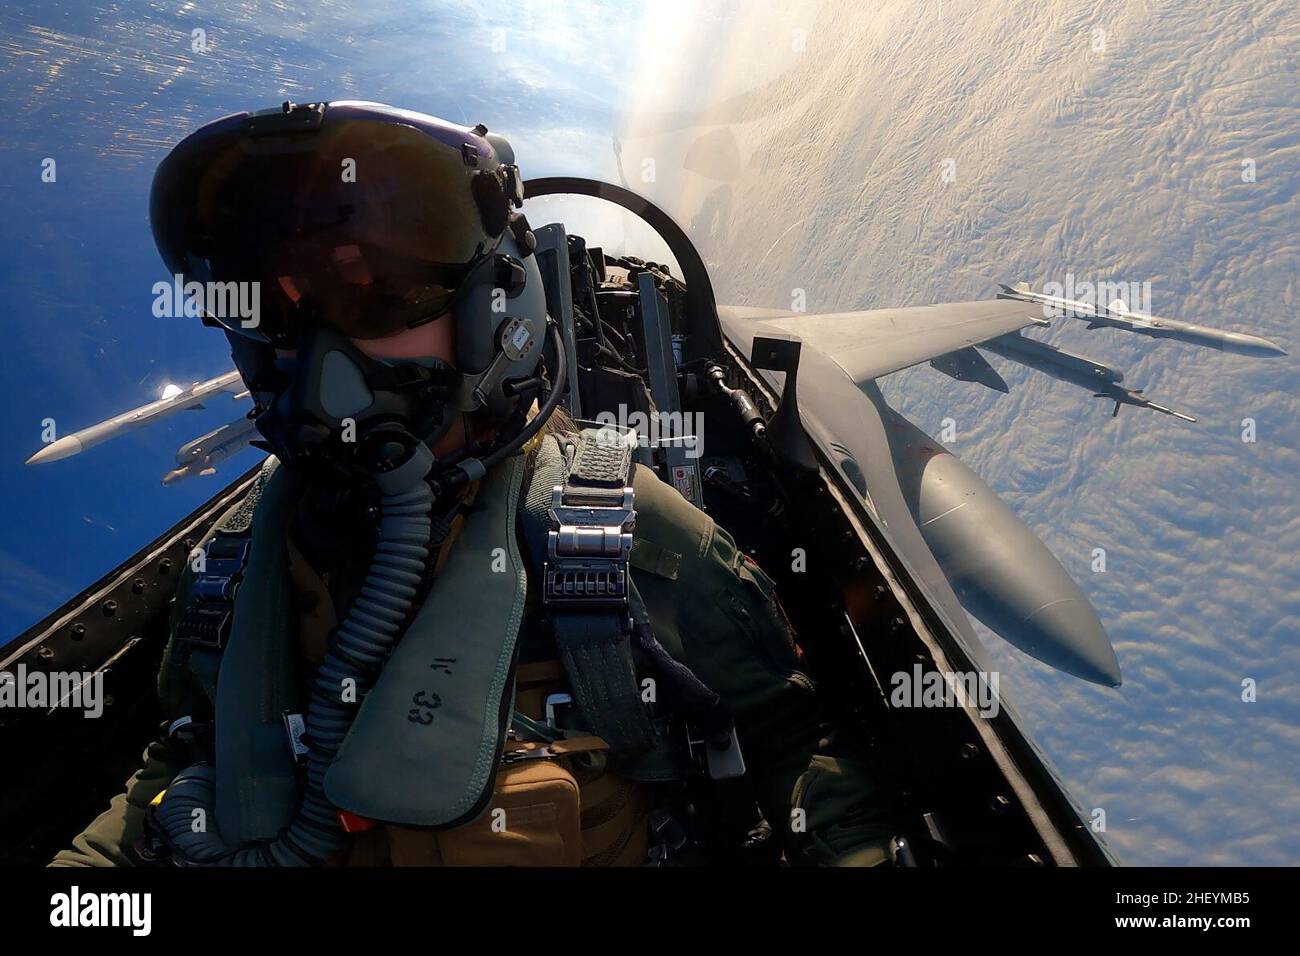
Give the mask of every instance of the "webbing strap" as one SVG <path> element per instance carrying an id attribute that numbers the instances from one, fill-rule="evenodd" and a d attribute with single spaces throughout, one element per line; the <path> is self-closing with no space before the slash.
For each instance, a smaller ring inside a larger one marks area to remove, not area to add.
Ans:
<path id="1" fill-rule="evenodd" d="M 298 770 L 285 736 L 284 713 L 297 702 L 299 674 L 297 616 L 284 539 L 300 489 L 296 477 L 284 469 L 268 470 L 269 476 L 254 507 L 249 505 L 251 543 L 229 635 L 221 659 L 213 711 L 217 714 L 215 741 L 216 793 L 215 820 L 209 820 L 230 846 L 273 836 L 292 819 L 298 800 Z"/>
<path id="2" fill-rule="evenodd" d="M 173 632 L 176 642 L 219 651 L 224 649 L 232 623 L 235 601 L 249 555 L 253 514 L 264 489 L 275 470 L 275 460 L 271 459 L 263 468 L 243 498 L 215 524 L 212 534 L 202 547 L 203 563 L 191 582 Z"/>
<path id="3" fill-rule="evenodd" d="M 607 740 L 615 751 L 629 756 L 645 752 L 654 746 L 656 734 L 647 705 L 642 701 L 631 651 L 628 566 L 635 516 L 633 492 L 629 484 L 632 447 L 613 429 L 585 429 L 580 433 L 571 466 L 558 487 L 553 486 L 543 592 L 544 608 L 553 624 L 557 648 L 580 713 L 595 733 Z"/>
<path id="4" fill-rule="evenodd" d="M 627 483 L 630 470 L 632 446 L 611 430 L 586 429 L 581 434 L 566 484 L 575 490 L 602 488 L 622 490 Z"/>
<path id="5" fill-rule="evenodd" d="M 628 558 L 635 512 L 629 482 L 632 449 L 613 432 L 589 429 L 580 434 L 570 467 L 557 439 L 549 436 L 539 447 L 521 518 L 525 540 L 535 568 L 541 567 L 543 607 L 578 710 L 588 727 L 608 742 L 617 756 L 630 758 L 652 749 L 658 737 L 647 706 L 641 699 L 631 647 L 628 602 Z"/>
<path id="6" fill-rule="evenodd" d="M 511 720 L 511 729 L 520 740 L 547 743 L 565 738 L 565 732 L 541 721 L 535 720 L 515 708 Z"/>
<path id="7" fill-rule="evenodd" d="M 277 459 L 269 458 L 243 498 L 215 523 L 210 539 L 204 544 L 204 570 L 196 573 L 184 594 L 177 594 L 178 607 L 172 631 L 175 666 L 190 673 L 200 686 L 209 707 L 215 704 L 217 681 L 223 653 L 233 621 L 234 603 L 247 561 L 252 534 L 251 529 L 254 510 L 278 464 Z"/>
<path id="8" fill-rule="evenodd" d="M 614 750 L 622 754 L 639 754 L 655 744 L 655 731 L 646 705 L 641 699 L 631 652 L 629 633 L 612 615 L 575 612 L 557 615 L 555 619 L 556 638 L 561 660 L 569 679 L 573 696 L 584 719 L 593 732 L 607 740 Z"/>
<path id="9" fill-rule="evenodd" d="M 553 496 L 553 488 L 563 483 L 566 472 L 566 463 L 558 442 L 549 434 L 539 443 L 520 514 L 520 520 L 530 573 L 539 573 L 546 561 L 550 518 L 548 512 Z"/>
<path id="10" fill-rule="evenodd" d="M 679 752 L 665 729 L 663 719 L 652 719 L 649 706 L 640 699 L 628 628 L 630 603 L 578 607 L 574 602 L 546 601 L 543 587 L 544 610 L 579 712 L 589 728 L 610 743 L 612 763 L 623 777 L 645 781 L 679 780 L 682 770 Z M 556 487 L 574 492 L 564 450 L 556 436 L 549 436 L 539 445 L 520 520 L 532 568 L 548 571 L 552 531 L 559 532 L 560 515 L 553 514 Z M 605 492 L 601 507 L 622 509 L 625 492 L 630 492 L 630 447 L 625 464 L 623 454 L 582 458 L 600 465 L 590 466 L 593 485 L 580 486 L 587 494 Z M 622 566 L 629 599 L 632 595 L 630 571 Z M 615 481 L 615 467 L 624 477 Z"/>

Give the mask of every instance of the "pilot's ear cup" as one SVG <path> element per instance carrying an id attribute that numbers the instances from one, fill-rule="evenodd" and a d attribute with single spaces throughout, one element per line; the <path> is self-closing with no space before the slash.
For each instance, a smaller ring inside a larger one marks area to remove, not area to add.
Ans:
<path id="1" fill-rule="evenodd" d="M 524 274 L 523 287 L 513 297 L 495 287 L 496 269 L 484 268 L 478 271 L 476 284 L 463 290 L 453 308 L 456 336 L 456 359 L 458 368 L 466 375 L 480 374 L 490 365 L 500 348 L 499 333 L 509 318 L 527 319 L 531 323 L 533 344 L 519 359 L 507 363 L 501 382 L 531 377 L 535 373 L 544 348 L 546 321 L 546 296 L 540 271 L 534 256 L 524 255 L 513 236 L 507 231 L 496 252 L 514 258 L 522 267 Z M 499 421 L 513 410 L 516 399 L 506 397 L 498 385 L 489 398 L 486 416 Z"/>

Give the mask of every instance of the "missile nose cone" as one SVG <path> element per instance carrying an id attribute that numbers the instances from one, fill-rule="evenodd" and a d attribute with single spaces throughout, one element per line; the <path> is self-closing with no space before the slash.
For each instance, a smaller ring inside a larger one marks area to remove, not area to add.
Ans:
<path id="1" fill-rule="evenodd" d="M 1275 357 L 1284 356 L 1288 354 L 1285 350 L 1268 339 L 1253 334 L 1239 333 L 1223 333 L 1223 343 L 1226 350 L 1233 351 L 1239 354 L 1257 357 Z"/>
<path id="2" fill-rule="evenodd" d="M 84 449 L 78 437 L 72 436 L 65 436 L 47 445 L 27 459 L 26 464 L 40 464 L 64 459 L 78 454 Z"/>
<path id="3" fill-rule="evenodd" d="M 1120 668 L 1110 640 L 1091 606 L 1085 600 L 1067 599 L 1042 606 L 1025 620 L 1040 632 L 1052 636 L 1050 652 L 1035 654 L 1054 666 L 1082 679 L 1108 687 L 1118 687 L 1122 682 Z"/>

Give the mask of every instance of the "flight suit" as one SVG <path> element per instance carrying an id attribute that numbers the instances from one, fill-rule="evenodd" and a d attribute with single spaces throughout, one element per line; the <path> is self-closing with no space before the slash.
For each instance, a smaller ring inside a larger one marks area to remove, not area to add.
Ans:
<path id="1" fill-rule="evenodd" d="M 630 561 L 633 579 L 651 619 L 655 637 L 668 653 L 717 693 L 736 725 L 754 795 L 788 863 L 829 865 L 874 865 L 889 860 L 888 840 L 898 832 L 891 800 L 861 758 L 817 753 L 824 738 L 836 736 L 820 710 L 812 681 L 800 669 L 793 635 L 767 576 L 736 546 L 732 537 L 648 469 L 638 464 L 633 478 L 637 518 Z M 144 765 L 110 807 L 52 861 L 55 866 L 133 865 L 138 862 L 134 850 L 149 804 L 192 759 L 187 749 L 163 738 L 147 748 Z M 158 688 L 168 718 L 196 713 L 204 697 L 213 698 L 216 675 L 189 670 L 173 639 L 166 650 Z M 299 516 L 299 527 L 334 527 L 342 520 L 337 509 Z M 325 572 L 336 606 L 345 606 L 346 574 Z M 320 630 L 322 609 L 309 600 L 301 609 L 304 630 Z M 300 550 L 318 571 L 331 560 L 305 545 Z M 325 628 L 333 617 L 325 611 Z"/>

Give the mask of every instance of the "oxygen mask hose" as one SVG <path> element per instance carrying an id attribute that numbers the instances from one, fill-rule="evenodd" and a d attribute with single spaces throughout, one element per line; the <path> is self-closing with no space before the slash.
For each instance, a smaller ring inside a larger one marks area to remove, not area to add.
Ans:
<path id="1" fill-rule="evenodd" d="M 432 529 L 430 513 L 435 496 L 425 478 L 435 462 L 425 443 L 418 443 L 405 463 L 374 478 L 381 492 L 379 533 L 366 581 L 341 622 L 312 685 L 303 738 L 308 747 L 304 789 L 298 811 L 289 827 L 271 840 L 236 848 L 226 846 L 212 827 L 194 833 L 194 810 L 203 810 L 208 820 L 215 820 L 215 769 L 206 763 L 189 768 L 174 779 L 157 811 L 157 820 L 179 864 L 239 866 L 308 866 L 326 863 L 344 849 L 348 840 L 324 791 L 324 779 L 366 695 L 378 677 L 411 612 L 427 566 Z"/>

